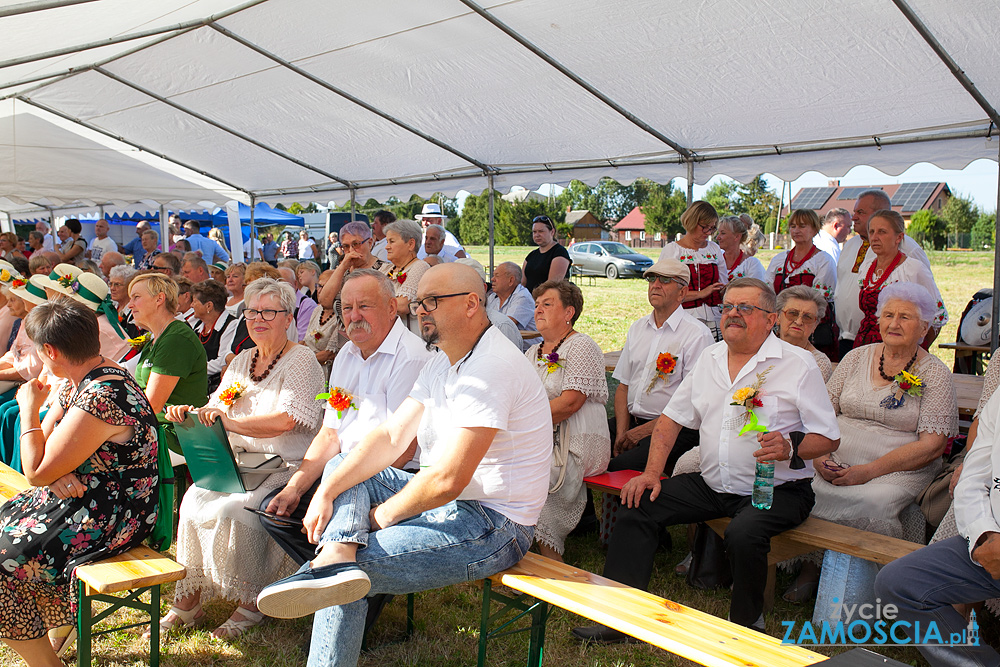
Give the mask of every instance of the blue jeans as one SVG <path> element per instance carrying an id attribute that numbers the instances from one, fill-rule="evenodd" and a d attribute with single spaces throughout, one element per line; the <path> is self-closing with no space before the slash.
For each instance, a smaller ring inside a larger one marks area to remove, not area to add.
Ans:
<path id="1" fill-rule="evenodd" d="M 925 628 L 934 620 L 945 642 L 952 633 L 960 633 L 967 628 L 966 620 L 950 605 L 958 603 L 972 603 L 1000 596 L 1000 581 L 992 578 L 987 571 L 971 560 L 965 538 L 958 536 L 922 548 L 885 566 L 878 575 L 874 588 L 883 605 L 891 603 L 898 607 L 898 619 L 911 622 L 920 621 L 921 628 Z M 980 646 L 921 646 L 917 648 L 932 665 L 963 667 L 1000 666 L 1000 654 L 980 640 Z"/>
<path id="2" fill-rule="evenodd" d="M 369 533 L 369 510 L 398 493 L 415 475 L 390 467 L 343 493 L 334 501 L 332 517 L 320 541 L 320 547 L 329 542 L 347 542 L 360 544 L 357 556 L 358 565 L 369 576 L 372 586 L 369 596 L 380 594 L 402 594 L 438 588 L 461 582 L 479 580 L 513 566 L 525 555 L 533 540 L 534 527 L 520 525 L 474 501 L 453 501 L 387 528 Z M 313 667 L 346 667 L 356 665 L 359 658 L 368 603 L 363 599 L 350 604 L 326 608 L 315 614 L 308 666 Z M 324 478 L 341 463 L 344 455 L 338 455 L 328 463 L 324 472 Z"/>

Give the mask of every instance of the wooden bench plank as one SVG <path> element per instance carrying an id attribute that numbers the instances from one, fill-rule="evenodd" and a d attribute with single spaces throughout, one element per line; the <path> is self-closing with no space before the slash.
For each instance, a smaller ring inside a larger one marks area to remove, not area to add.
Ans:
<path id="1" fill-rule="evenodd" d="M 122 554 L 78 567 L 76 571 L 77 577 L 98 593 L 112 593 L 155 585 L 179 580 L 185 578 L 186 572 L 184 567 L 172 559 L 144 546 L 137 546 Z"/>
<path id="2" fill-rule="evenodd" d="M 782 644 L 778 639 L 746 628 L 697 610 L 624 585 L 601 576 L 530 553 L 515 566 L 490 578 L 494 582 L 504 585 L 657 646 L 677 655 L 713 667 L 740 665 L 746 667 L 757 665 L 775 667 L 816 664 L 827 657 L 797 646 Z"/>

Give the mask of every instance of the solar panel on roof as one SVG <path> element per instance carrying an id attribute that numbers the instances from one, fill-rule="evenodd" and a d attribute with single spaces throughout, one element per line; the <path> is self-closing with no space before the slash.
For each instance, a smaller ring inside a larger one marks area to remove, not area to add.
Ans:
<path id="1" fill-rule="evenodd" d="M 817 210 L 822 208 L 836 189 L 832 187 L 819 187 L 815 188 L 803 188 L 792 201 L 792 208 L 797 209 L 806 209 Z"/>
<path id="2" fill-rule="evenodd" d="M 882 190 L 882 188 L 867 186 L 855 187 L 844 188 L 838 196 L 837 200 L 856 200 L 861 193 L 871 189 Z"/>
<path id="3" fill-rule="evenodd" d="M 926 203 L 929 198 L 937 187 L 937 183 L 931 182 L 923 183 L 903 183 L 892 198 L 891 203 L 893 207 L 899 206 L 903 212 L 919 211 Z"/>

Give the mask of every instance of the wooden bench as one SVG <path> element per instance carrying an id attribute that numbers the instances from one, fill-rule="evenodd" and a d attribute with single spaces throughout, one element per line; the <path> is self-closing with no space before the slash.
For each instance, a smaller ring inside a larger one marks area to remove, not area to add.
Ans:
<path id="1" fill-rule="evenodd" d="M 138 546 L 123 554 L 77 567 L 75 572 L 78 580 L 77 653 L 77 667 L 88 667 L 91 663 L 92 637 L 124 629 L 149 625 L 151 634 L 149 661 L 150 667 L 159 667 L 159 635 L 160 585 L 185 578 L 185 568 L 168 557 L 144 546 Z M 21 491 L 30 486 L 24 476 L 0 462 L 0 499 L 5 502 Z M 135 609 L 148 614 L 150 620 L 94 632 L 94 626 L 121 608 Z M 108 608 L 94 615 L 92 605 L 95 601 L 111 604 Z M 150 594 L 150 602 L 142 602 L 141 597 L 147 590 Z M 127 596 L 111 595 L 131 591 Z"/>
<path id="2" fill-rule="evenodd" d="M 596 276 L 583 274 L 582 268 L 577 264 L 573 263 L 570 268 L 570 281 L 582 285 L 584 280 L 589 281 L 586 283 L 590 286 L 596 286 Z"/>
<path id="3" fill-rule="evenodd" d="M 531 617 L 528 666 L 539 667 L 542 663 L 546 620 L 552 605 L 615 629 L 703 665 L 748 667 L 756 665 L 771 667 L 810 665 L 826 660 L 825 656 L 795 645 L 783 644 L 779 639 L 735 624 L 720 618 L 530 552 L 515 566 L 484 580 L 482 620 L 480 630 L 478 666 L 485 667 L 487 641 L 491 638 L 525 630 L 506 630 L 516 619 L 527 615 Z M 493 589 L 495 583 L 521 592 L 519 596 L 508 596 Z M 500 609 L 492 613 L 491 604 L 497 602 Z M 516 614 L 513 619 L 505 620 L 512 612 Z"/>
<path id="4" fill-rule="evenodd" d="M 765 608 L 770 609 L 773 604 L 777 563 L 818 550 L 830 550 L 854 556 L 883 565 L 921 548 L 920 544 L 853 528 L 810 516 L 800 525 L 771 538 L 771 547 L 768 557 L 768 579 L 765 591 Z M 628 480 L 640 474 L 638 471 L 617 471 L 583 479 L 588 487 L 618 496 L 622 487 Z M 722 537 L 731 518 L 720 518 L 704 522 Z"/>

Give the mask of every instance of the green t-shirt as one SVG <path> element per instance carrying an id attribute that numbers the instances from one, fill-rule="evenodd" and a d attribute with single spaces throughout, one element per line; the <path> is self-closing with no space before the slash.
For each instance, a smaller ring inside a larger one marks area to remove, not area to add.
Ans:
<path id="1" fill-rule="evenodd" d="M 151 343 L 146 345 L 140 353 L 135 375 L 137 382 L 144 390 L 147 386 L 150 374 L 154 372 L 168 376 L 175 376 L 179 379 L 165 405 L 183 404 L 199 407 L 207 403 L 207 360 L 206 353 L 196 334 L 186 323 L 175 320 Z"/>

